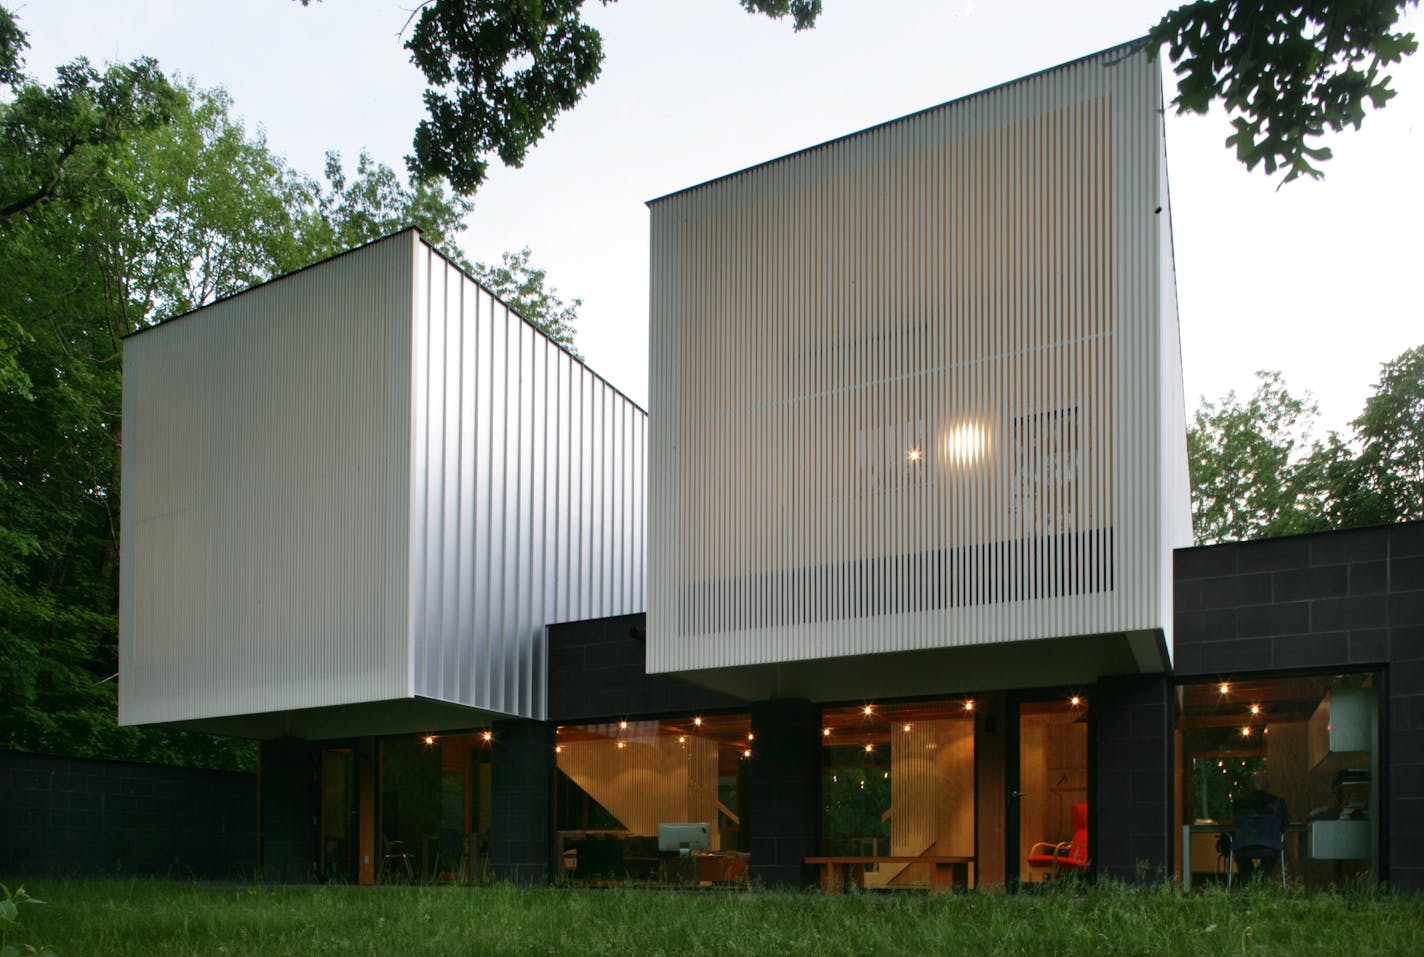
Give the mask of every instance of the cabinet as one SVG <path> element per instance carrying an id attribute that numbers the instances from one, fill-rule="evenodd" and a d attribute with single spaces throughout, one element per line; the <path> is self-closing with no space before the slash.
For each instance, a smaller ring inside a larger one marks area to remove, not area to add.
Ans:
<path id="1" fill-rule="evenodd" d="M 1326 820 L 1311 822 L 1311 856 L 1318 860 L 1358 860 L 1370 857 L 1371 829 L 1369 820 Z"/>
<path id="2" fill-rule="evenodd" d="M 1375 700 L 1373 691 L 1367 689 L 1333 690 L 1325 696 L 1310 718 L 1308 727 L 1309 761 L 1312 768 L 1318 767 L 1329 757 L 1365 757 L 1371 749 L 1372 733 L 1375 720 Z"/>

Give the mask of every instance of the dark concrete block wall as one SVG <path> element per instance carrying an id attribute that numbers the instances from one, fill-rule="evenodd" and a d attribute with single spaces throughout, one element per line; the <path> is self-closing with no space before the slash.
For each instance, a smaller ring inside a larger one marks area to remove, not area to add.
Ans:
<path id="1" fill-rule="evenodd" d="M 821 823 L 820 788 L 822 773 L 821 712 L 819 706 L 802 699 L 776 699 L 751 704 L 751 726 L 754 739 L 750 778 L 751 876 L 754 881 L 767 886 L 811 887 L 817 880 L 815 868 L 805 865 L 805 858 L 816 854 Z"/>
<path id="2" fill-rule="evenodd" d="M 1173 774 L 1171 747 L 1171 685 L 1165 675 L 1100 678 L 1091 702 L 1096 742 L 1096 790 L 1090 804 L 1090 852 L 1098 874 L 1126 880 L 1164 878 L 1171 868 L 1171 795 Z"/>
<path id="3" fill-rule="evenodd" d="M 650 675 L 645 672 L 645 615 L 639 614 L 550 626 L 548 661 L 548 713 L 552 721 L 569 723 L 618 717 L 652 716 L 745 707 L 743 700 L 714 692 L 670 675 Z"/>
<path id="4" fill-rule="evenodd" d="M 1175 555 L 1175 660 L 1178 679 L 1216 680 L 1234 675 L 1310 669 L 1366 670 L 1379 667 L 1385 671 L 1385 752 L 1380 783 L 1388 797 L 1384 825 L 1389 835 L 1385 850 L 1386 878 L 1396 888 L 1424 889 L 1424 521 L 1405 524 L 1179 550 Z"/>
<path id="5" fill-rule="evenodd" d="M 491 757 L 493 787 L 489 835 L 489 858 L 492 876 L 497 880 L 525 883 L 549 882 L 554 871 L 554 826 L 555 726 L 551 723 L 523 720 L 494 722 Z"/>
<path id="6" fill-rule="evenodd" d="M 0 753 L 0 864 L 7 876 L 147 876 L 232 878 L 252 876 L 255 855 L 256 786 L 253 774 L 9 752 Z"/>

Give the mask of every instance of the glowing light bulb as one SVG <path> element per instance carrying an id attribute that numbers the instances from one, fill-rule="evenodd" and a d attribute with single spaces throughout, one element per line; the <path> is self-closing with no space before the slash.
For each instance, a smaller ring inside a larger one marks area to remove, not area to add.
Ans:
<path id="1" fill-rule="evenodd" d="M 626 741 L 620 739 L 617 742 L 617 749 L 626 749 Z"/>
<path id="2" fill-rule="evenodd" d="M 1225 695 L 1229 693 L 1230 689 L 1229 683 L 1221 683 L 1219 686 L 1219 690 L 1220 694 Z"/>
<path id="3" fill-rule="evenodd" d="M 971 699 L 969 699 L 964 702 L 964 711 L 973 711 L 975 707 L 975 702 Z"/>
<path id="4" fill-rule="evenodd" d="M 1070 698 L 1070 706 L 1077 707 L 1081 705 L 1081 697 L 1075 695 Z"/>
<path id="5" fill-rule="evenodd" d="M 678 742 L 681 744 L 685 744 L 686 740 L 686 736 L 678 736 Z"/>
<path id="6" fill-rule="evenodd" d="M 1259 704 L 1252 704 L 1249 710 L 1252 715 L 1259 715 L 1261 712 L 1261 708 Z"/>
<path id="7" fill-rule="evenodd" d="M 557 745 L 555 749 L 556 754 L 561 753 L 563 749 L 561 745 Z"/>
<path id="8" fill-rule="evenodd" d="M 864 747 L 865 752 L 869 753 L 873 752 L 873 743 L 866 743 Z"/>
<path id="9" fill-rule="evenodd" d="M 701 727 L 703 723 L 703 718 L 699 716 L 692 719 L 695 726 Z"/>
<path id="10" fill-rule="evenodd" d="M 831 735 L 832 729 L 826 726 L 823 730 L 823 737 L 827 737 Z"/>
<path id="11" fill-rule="evenodd" d="M 909 722 L 903 725 L 903 731 L 907 733 L 911 731 L 912 726 Z"/>
<path id="12" fill-rule="evenodd" d="M 942 441 L 942 448 L 945 459 L 956 464 L 965 465 L 973 463 L 982 457 L 987 443 L 985 433 L 979 426 L 969 423 L 962 423 L 946 433 Z"/>
<path id="13" fill-rule="evenodd" d="M 752 758 L 752 750 L 748 748 L 744 750 L 743 754 L 744 758 Z"/>
<path id="14" fill-rule="evenodd" d="M 435 744 L 435 737 L 432 735 L 428 735 L 424 737 L 424 743 L 428 746 Z"/>
<path id="15" fill-rule="evenodd" d="M 747 735 L 747 740 L 749 741 L 753 741 L 754 739 L 754 733 L 749 732 Z"/>
<path id="16" fill-rule="evenodd" d="M 863 715 L 870 716 L 873 712 L 873 705 L 865 705 L 863 708 Z"/>
<path id="17" fill-rule="evenodd" d="M 1247 726 L 1241 728 L 1241 733 L 1242 737 L 1249 737 L 1251 729 Z"/>
<path id="18" fill-rule="evenodd" d="M 487 742 L 491 742 L 493 738 L 493 734 L 492 731 L 487 730 L 483 731 L 481 736 L 483 741 Z"/>
<path id="19" fill-rule="evenodd" d="M 912 448 L 907 451 L 908 460 L 913 463 L 921 461 L 922 455 L 922 451 L 918 448 Z"/>
<path id="20" fill-rule="evenodd" d="M 625 720 L 621 720 L 619 723 L 619 730 L 627 730 L 628 726 L 628 722 Z"/>

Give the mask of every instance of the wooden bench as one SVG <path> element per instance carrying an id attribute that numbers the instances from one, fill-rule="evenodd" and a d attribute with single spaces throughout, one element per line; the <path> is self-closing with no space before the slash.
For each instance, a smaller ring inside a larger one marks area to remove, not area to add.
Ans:
<path id="1" fill-rule="evenodd" d="M 921 856 L 823 856 L 807 857 L 804 862 L 821 867 L 821 889 L 827 893 L 841 893 L 850 879 L 857 888 L 865 888 L 865 869 L 869 865 L 898 864 L 923 864 L 931 866 L 932 876 L 931 889 L 936 892 L 955 888 L 968 889 L 968 865 L 973 862 L 974 857 L 929 855 Z"/>

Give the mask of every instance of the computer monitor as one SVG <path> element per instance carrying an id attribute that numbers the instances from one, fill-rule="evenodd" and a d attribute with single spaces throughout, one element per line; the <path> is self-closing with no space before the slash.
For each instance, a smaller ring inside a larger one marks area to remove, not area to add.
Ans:
<path id="1" fill-rule="evenodd" d="M 673 852 L 697 850 L 710 850 L 710 823 L 659 823 L 658 828 L 658 848 L 660 852 Z"/>

